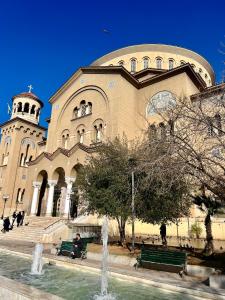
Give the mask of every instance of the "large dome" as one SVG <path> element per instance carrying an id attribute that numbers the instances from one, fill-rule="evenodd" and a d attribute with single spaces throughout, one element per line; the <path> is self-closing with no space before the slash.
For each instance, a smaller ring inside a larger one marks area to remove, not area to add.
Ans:
<path id="1" fill-rule="evenodd" d="M 183 48 L 175 46 L 166 45 L 158 44 L 143 44 L 141 45 L 136 45 L 123 48 L 117 50 L 103 56 L 92 63 L 93 66 L 116 66 L 121 65 L 129 71 L 135 73 L 147 68 L 160 69 L 168 70 L 179 66 L 186 63 L 190 63 L 196 73 L 198 73 L 206 83 L 207 87 L 213 85 L 215 80 L 214 72 L 211 66 L 207 61 L 207 60 L 200 55 L 190 50 Z"/>

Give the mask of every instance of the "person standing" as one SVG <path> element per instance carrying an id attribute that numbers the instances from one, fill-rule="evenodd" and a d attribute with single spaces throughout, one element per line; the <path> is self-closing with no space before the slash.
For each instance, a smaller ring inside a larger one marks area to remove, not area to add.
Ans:
<path id="1" fill-rule="evenodd" d="M 4 233 L 9 231 L 10 226 L 10 222 L 9 217 L 6 217 L 3 222 L 3 229 L 1 231 Z"/>
<path id="2" fill-rule="evenodd" d="M 21 222 L 22 216 L 22 215 L 20 211 L 17 215 L 17 227 L 19 227 Z"/>
<path id="3" fill-rule="evenodd" d="M 25 213 L 23 210 L 21 213 L 21 217 L 20 226 L 22 226 L 24 221 Z"/>
<path id="4" fill-rule="evenodd" d="M 13 228 L 14 223 L 17 217 L 17 214 L 15 210 L 12 215 L 12 223 L 11 227 Z"/>
<path id="5" fill-rule="evenodd" d="M 166 224 L 164 223 L 162 223 L 160 227 L 160 233 L 162 241 L 162 244 L 165 245 L 167 244 L 166 235 Z"/>

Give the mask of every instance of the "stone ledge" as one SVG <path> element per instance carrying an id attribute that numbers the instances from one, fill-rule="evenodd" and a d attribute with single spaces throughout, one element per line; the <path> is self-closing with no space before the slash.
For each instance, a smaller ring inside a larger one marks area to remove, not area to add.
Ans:
<path id="1" fill-rule="evenodd" d="M 0 299 L 3 300 L 7 300 L 11 299 L 16 300 L 38 300 L 42 299 L 49 300 L 61 300 L 63 299 L 59 297 L 42 291 L 35 288 L 7 278 L 2 276 L 0 276 Z"/>

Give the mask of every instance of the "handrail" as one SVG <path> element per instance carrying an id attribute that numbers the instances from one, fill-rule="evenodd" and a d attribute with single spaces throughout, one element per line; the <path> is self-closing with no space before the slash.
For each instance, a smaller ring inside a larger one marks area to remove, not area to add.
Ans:
<path id="1" fill-rule="evenodd" d="M 68 220 L 61 219 L 61 218 L 57 220 L 46 227 L 43 229 L 46 230 L 51 227 L 55 225 L 55 224 L 60 222 L 63 221 L 64 223 Z"/>

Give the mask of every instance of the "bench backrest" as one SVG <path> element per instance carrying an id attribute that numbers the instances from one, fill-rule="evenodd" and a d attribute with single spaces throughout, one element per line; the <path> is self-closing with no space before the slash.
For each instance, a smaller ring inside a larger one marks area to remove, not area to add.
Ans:
<path id="1" fill-rule="evenodd" d="M 70 251 L 70 253 L 73 249 L 73 242 L 71 241 L 62 241 L 60 249 L 66 251 Z M 87 247 L 87 244 L 93 242 L 94 238 L 90 237 L 92 238 L 83 238 L 81 239 L 83 243 L 83 247 L 85 251 Z"/>
<path id="2" fill-rule="evenodd" d="M 141 253 L 141 260 L 155 263 L 161 263 L 173 265 L 185 265 L 186 261 L 186 253 L 184 252 L 174 251 L 166 250 L 150 249 L 146 249 L 142 248 Z"/>

